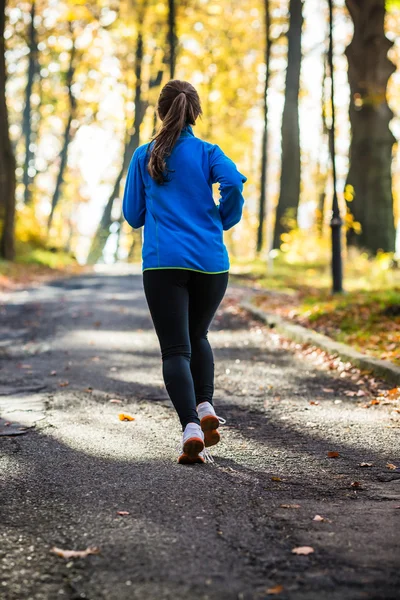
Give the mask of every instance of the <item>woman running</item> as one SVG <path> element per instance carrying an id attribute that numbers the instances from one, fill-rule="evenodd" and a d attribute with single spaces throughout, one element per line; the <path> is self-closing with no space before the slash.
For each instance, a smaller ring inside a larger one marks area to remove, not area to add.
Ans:
<path id="1" fill-rule="evenodd" d="M 242 195 L 243 183 L 247 180 L 218 146 L 205 142 L 194 135 L 192 127 L 202 112 L 198 93 L 190 83 L 172 79 L 162 89 L 158 102 L 157 110 L 162 123 L 161 129 L 151 142 L 140 146 L 133 154 L 127 176 L 123 201 L 124 217 L 133 228 L 145 227 L 142 252 L 144 291 L 161 349 L 164 381 L 167 391 L 179 417 L 183 431 L 182 446 L 178 461 L 182 464 L 203 463 L 206 455 L 205 448 L 218 443 L 220 439 L 218 428 L 220 421 L 213 408 L 214 374 L 213 354 L 207 336 L 210 324 L 227 288 L 229 272 L 229 260 L 227 250 L 223 242 L 223 230 L 228 230 L 240 221 L 244 201 Z M 218 206 L 213 200 L 212 183 L 219 183 L 220 196 Z"/>

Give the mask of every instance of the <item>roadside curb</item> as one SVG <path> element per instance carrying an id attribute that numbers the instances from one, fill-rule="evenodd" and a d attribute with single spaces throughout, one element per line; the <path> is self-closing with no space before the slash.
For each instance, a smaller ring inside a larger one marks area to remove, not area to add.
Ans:
<path id="1" fill-rule="evenodd" d="M 389 361 L 377 359 L 364 354 L 343 343 L 337 342 L 324 335 L 299 325 L 291 323 L 277 315 L 266 312 L 252 304 L 250 296 L 239 304 L 241 307 L 283 335 L 298 342 L 313 345 L 323 350 L 332 355 L 335 355 L 361 369 L 370 371 L 379 376 L 396 385 L 400 385 L 400 368 Z"/>

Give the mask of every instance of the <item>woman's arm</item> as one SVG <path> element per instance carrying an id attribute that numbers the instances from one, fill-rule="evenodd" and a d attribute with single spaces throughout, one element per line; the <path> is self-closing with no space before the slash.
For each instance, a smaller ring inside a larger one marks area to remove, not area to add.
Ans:
<path id="1" fill-rule="evenodd" d="M 144 225 L 146 208 L 145 201 L 144 185 L 140 169 L 137 149 L 134 153 L 131 160 L 128 171 L 125 185 L 122 209 L 123 209 L 123 214 L 127 222 L 134 228 L 139 228 Z"/>
<path id="2" fill-rule="evenodd" d="M 220 201 L 219 210 L 224 230 L 228 230 L 239 222 L 241 218 L 244 201 L 242 194 L 243 185 L 248 179 L 238 171 L 233 161 L 226 156 L 217 144 L 212 150 L 210 163 L 212 183 L 219 183 Z"/>

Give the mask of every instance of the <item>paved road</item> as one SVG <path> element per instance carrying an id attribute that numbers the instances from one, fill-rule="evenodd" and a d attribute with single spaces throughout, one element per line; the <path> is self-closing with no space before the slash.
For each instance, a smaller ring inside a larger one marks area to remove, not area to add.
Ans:
<path id="1" fill-rule="evenodd" d="M 231 289 L 210 333 L 216 356 L 216 405 L 227 421 L 221 445 L 214 451 L 215 465 L 185 467 L 176 464 L 179 426 L 162 386 L 159 352 L 143 296 L 140 275 L 100 273 L 57 282 L 8 296 L 1 310 L 1 335 L 0 406 L 4 419 L 35 428 L 17 437 L 0 437 L 0 579 L 1 600 L 88 599 L 92 600 L 235 599 L 248 600 L 272 597 L 268 590 L 282 591 L 276 597 L 292 600 L 399 599 L 400 475 L 385 466 L 399 460 L 399 424 L 389 406 L 364 408 L 344 392 L 359 389 L 357 373 L 352 381 L 292 350 L 279 338 L 237 309 L 238 289 Z M 63 559 L 49 552 L 52 547 L 81 550 L 93 545 L 100 548 L 100 554 L 81 559 Z M 293 547 L 313 546 L 314 554 L 295 556 Z M 120 422 L 120 411 L 136 417 L 134 422 Z M 337 459 L 327 458 L 327 451 L 340 452 Z M 362 462 L 372 463 L 372 467 L 359 467 Z M 318 513 L 325 521 L 313 521 Z"/>

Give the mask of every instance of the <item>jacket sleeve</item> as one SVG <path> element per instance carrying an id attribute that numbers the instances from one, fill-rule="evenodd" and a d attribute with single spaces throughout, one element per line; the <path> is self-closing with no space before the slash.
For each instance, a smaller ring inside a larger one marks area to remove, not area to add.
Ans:
<path id="1" fill-rule="evenodd" d="M 220 200 L 219 207 L 219 211 L 224 231 L 228 230 L 239 222 L 241 218 L 244 203 L 244 199 L 242 195 L 243 185 L 248 179 L 238 171 L 233 161 L 226 156 L 217 144 L 212 151 L 210 165 L 212 183 L 219 183 Z"/>
<path id="2" fill-rule="evenodd" d="M 144 225 L 146 208 L 145 201 L 145 196 L 144 185 L 140 168 L 137 149 L 133 155 L 129 167 L 126 179 L 122 208 L 125 219 L 134 229 L 139 228 Z"/>

